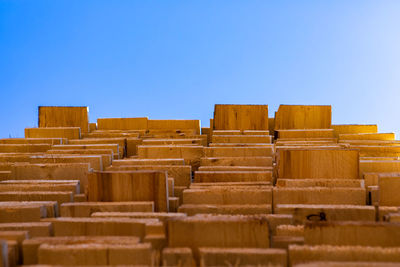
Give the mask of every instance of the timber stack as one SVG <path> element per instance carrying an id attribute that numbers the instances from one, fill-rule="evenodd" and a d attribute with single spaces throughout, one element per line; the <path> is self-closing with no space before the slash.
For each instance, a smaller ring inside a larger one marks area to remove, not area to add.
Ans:
<path id="1" fill-rule="evenodd" d="M 105 265 L 156 266 L 303 266 L 398 266 L 400 262 L 400 145 L 393 133 L 378 133 L 377 125 L 333 125 L 331 106 L 281 105 L 273 117 L 268 115 L 268 105 L 215 105 L 214 114 L 209 127 L 201 128 L 199 120 L 155 120 L 144 117 L 120 118 L 98 118 L 96 123 L 89 123 L 88 107 L 39 107 L 38 128 L 25 128 L 25 138 L 0 138 L 0 266 L 35 265 L 90 266 Z"/>

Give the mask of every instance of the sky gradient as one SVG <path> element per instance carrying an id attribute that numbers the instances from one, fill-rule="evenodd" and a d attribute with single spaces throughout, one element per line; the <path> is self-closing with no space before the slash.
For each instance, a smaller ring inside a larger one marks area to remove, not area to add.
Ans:
<path id="1" fill-rule="evenodd" d="M 200 119 L 205 128 L 213 114 L 214 104 L 269 104 L 270 117 L 280 104 L 331 104 L 333 113 L 332 122 L 338 124 L 358 123 L 376 123 L 380 132 L 396 132 L 396 138 L 400 138 L 400 1 L 164 1 L 61 1 L 0 0 L 0 85 L 2 100 L 0 108 L 0 137 L 23 137 L 24 127 L 37 127 L 37 106 L 42 105 L 84 105 L 90 107 L 89 120 L 94 123 L 98 117 L 134 117 L 147 116 L 151 119 Z"/>

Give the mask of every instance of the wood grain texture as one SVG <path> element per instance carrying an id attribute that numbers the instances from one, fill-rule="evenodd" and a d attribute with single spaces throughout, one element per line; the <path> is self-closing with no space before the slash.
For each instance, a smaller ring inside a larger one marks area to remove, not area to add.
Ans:
<path id="1" fill-rule="evenodd" d="M 275 116 L 275 130 L 290 129 L 327 129 L 331 128 L 331 106 L 325 105 L 280 105 L 278 110 Z"/>
<path id="2" fill-rule="evenodd" d="M 137 118 L 98 118 L 97 121 L 97 129 L 100 130 L 146 130 L 148 127 L 148 118 L 146 117 L 139 117 Z"/>
<path id="3" fill-rule="evenodd" d="M 224 105 L 216 104 L 214 111 L 214 129 L 217 130 L 268 130 L 268 105 Z"/>
<path id="4" fill-rule="evenodd" d="M 40 128 L 45 127 L 80 127 L 82 132 L 85 133 L 89 132 L 89 128 L 88 107 L 72 107 L 50 106 L 39 106 L 38 111 L 39 109 L 39 122 L 38 124 Z"/>
<path id="5" fill-rule="evenodd" d="M 89 174 L 88 178 L 89 182 L 88 191 L 88 201 L 154 201 L 155 205 L 155 211 L 168 211 L 168 198 L 167 175 L 166 171 L 105 171 L 103 172 L 96 172 Z"/>
<path id="6" fill-rule="evenodd" d="M 279 149 L 277 158 L 278 174 L 278 178 L 292 178 L 296 179 L 307 178 L 325 178 L 348 179 L 359 179 L 359 154 L 358 150 L 346 149 L 294 149 Z"/>
<path id="7" fill-rule="evenodd" d="M 78 127 L 48 127 L 46 128 L 25 128 L 25 138 L 57 138 L 76 139 L 80 139 L 81 137 L 81 129 Z"/>

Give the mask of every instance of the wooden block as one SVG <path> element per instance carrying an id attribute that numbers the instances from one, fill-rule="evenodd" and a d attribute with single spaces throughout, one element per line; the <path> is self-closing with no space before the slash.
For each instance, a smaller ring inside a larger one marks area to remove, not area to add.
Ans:
<path id="1" fill-rule="evenodd" d="M 182 217 L 186 217 L 186 214 L 182 213 L 157 212 L 94 212 L 91 217 L 96 218 L 126 218 L 147 219 L 156 219 L 164 223 L 165 223 L 172 218 Z M 160 233 L 164 234 L 164 231 Z"/>
<path id="2" fill-rule="evenodd" d="M 41 152 L 45 152 L 50 149 L 51 149 L 51 145 L 49 144 L 0 144 L 0 153 L 30 153 Z"/>
<path id="3" fill-rule="evenodd" d="M 360 177 L 365 174 L 368 173 L 400 173 L 400 161 L 396 160 L 391 161 L 383 160 L 385 161 L 377 160 L 360 160 Z M 366 185 L 376 185 L 374 184 L 370 184 L 366 179 Z"/>
<path id="4" fill-rule="evenodd" d="M 299 263 L 314 262 L 322 261 L 324 266 L 329 261 L 333 261 L 337 263 L 337 266 L 348 266 L 343 264 L 346 262 L 352 262 L 356 264 L 353 266 L 365 266 L 363 265 L 358 265 L 360 261 L 380 262 L 380 264 L 384 264 L 384 262 L 400 262 L 400 248 L 387 248 L 363 246 L 349 246 L 317 245 L 313 246 L 307 245 L 300 246 L 296 245 L 289 246 L 289 259 L 292 266 L 300 266 Z M 322 266 L 320 265 L 310 265 L 313 266 Z M 376 265 L 380 267 L 385 265 Z"/>
<path id="5" fill-rule="evenodd" d="M 274 133 L 275 125 L 275 119 L 274 117 L 272 118 L 268 118 L 268 127 L 269 133 L 273 134 Z"/>
<path id="6" fill-rule="evenodd" d="M 11 191 L 7 192 L 0 192 L 0 201 L 57 201 L 59 205 L 62 203 L 68 202 L 72 202 L 73 200 L 73 193 L 71 192 L 53 191 L 54 192 L 42 191 L 33 192 L 17 191 Z"/>
<path id="7" fill-rule="evenodd" d="M 288 129 L 327 129 L 331 128 L 331 106 L 329 105 L 280 105 L 278 110 L 275 116 L 275 130 Z"/>
<path id="8" fill-rule="evenodd" d="M 126 138 L 126 155 L 127 157 L 136 156 L 137 154 L 137 146 L 142 144 L 142 139 L 134 137 L 130 137 Z"/>
<path id="9" fill-rule="evenodd" d="M 169 177 L 167 183 L 168 181 L 168 195 L 169 197 L 173 197 L 175 196 L 174 193 L 174 179 L 173 177 Z"/>
<path id="10" fill-rule="evenodd" d="M 360 179 L 286 179 L 278 178 L 276 184 L 277 187 L 347 187 L 364 188 L 364 180 Z"/>
<path id="11" fill-rule="evenodd" d="M 39 127 L 80 127 L 83 132 L 87 133 L 89 130 L 88 107 L 72 107 L 50 106 L 39 106 L 38 110 L 39 116 L 39 124 L 38 122 Z"/>
<path id="12" fill-rule="evenodd" d="M 273 189 L 273 201 L 274 205 L 283 204 L 338 204 L 361 205 L 366 205 L 366 190 L 363 188 L 324 188 L 320 187 L 310 188 L 287 188 L 277 187 Z"/>
<path id="13" fill-rule="evenodd" d="M 65 154 L 67 155 L 54 154 L 48 155 L 44 154 L 46 155 L 36 156 L 30 156 L 29 162 L 38 164 L 45 163 L 43 164 L 50 163 L 89 163 L 91 168 L 95 170 L 102 170 L 103 166 L 102 160 L 102 156 L 100 155 L 73 155 Z M 76 177 L 73 178 L 76 179 Z"/>
<path id="14" fill-rule="evenodd" d="M 260 248 L 230 248 L 215 247 L 211 248 L 199 248 L 201 266 L 234 266 L 239 263 L 243 266 L 279 266 L 283 267 L 287 266 L 287 255 L 286 251 L 282 249 Z"/>
<path id="15" fill-rule="evenodd" d="M 88 183 L 87 180 L 87 176 L 89 172 L 89 163 L 58 163 L 36 164 L 18 163 L 11 167 L 11 171 L 10 178 L 17 180 L 39 180 L 37 179 L 46 180 L 80 180 L 80 192 L 85 192 Z"/>
<path id="16" fill-rule="evenodd" d="M 148 120 L 148 129 L 152 130 L 153 129 L 159 129 L 166 130 L 164 129 L 174 130 L 178 130 L 193 129 L 198 134 L 200 134 L 200 120 Z"/>
<path id="17" fill-rule="evenodd" d="M 113 265 L 130 265 L 155 266 L 156 264 L 151 244 L 147 243 L 139 244 L 127 246 L 114 246 L 109 248 L 108 253 L 109 257 L 108 264 Z"/>
<path id="18" fill-rule="evenodd" d="M 399 222 L 400 220 L 398 220 L 398 214 L 400 210 L 400 208 L 399 207 L 387 206 L 379 206 L 378 208 L 377 206 L 378 217 L 378 221 L 397 222 Z"/>
<path id="19" fill-rule="evenodd" d="M 332 127 L 335 131 L 336 138 L 337 137 L 341 134 L 350 134 L 369 133 L 376 133 L 378 132 L 378 128 L 377 125 L 355 125 L 349 124 L 347 125 L 332 125 Z"/>
<path id="20" fill-rule="evenodd" d="M 270 135 L 270 131 L 268 130 L 243 130 L 242 133 L 244 135 Z M 272 134 L 274 133 L 272 132 L 271 132 Z"/>
<path id="21" fill-rule="evenodd" d="M 62 192 L 72 192 L 73 194 L 78 193 L 79 193 L 80 188 L 79 187 L 76 183 L 69 184 L 61 183 L 52 184 L 48 183 L 40 183 L 34 184 L 36 183 L 22 184 L 6 184 L 0 183 L 0 192 L 24 191 L 35 192 L 55 192 L 53 191 Z"/>
<path id="22" fill-rule="evenodd" d="M 113 152 L 114 158 L 117 159 L 122 158 L 122 155 L 118 144 L 79 144 L 71 145 L 73 144 L 69 144 L 67 145 L 55 145 L 51 148 L 54 150 L 76 150 L 95 149 L 103 149 L 112 150 Z M 86 139 L 81 139 L 84 140 Z"/>
<path id="23" fill-rule="evenodd" d="M 179 206 L 178 212 L 186 213 L 189 217 L 198 214 L 217 214 L 240 215 L 248 215 L 267 214 L 271 214 L 272 210 L 271 204 L 247 205 L 239 205 L 235 204 L 231 205 L 223 205 L 217 204 L 219 205 L 205 204 L 184 204 Z"/>
<path id="24" fill-rule="evenodd" d="M 272 171 L 196 171 L 194 177 L 194 181 L 198 183 L 207 182 L 247 182 L 251 181 L 260 182 L 260 181 L 271 182 L 272 178 Z"/>
<path id="25" fill-rule="evenodd" d="M 268 188 L 271 186 L 271 182 L 222 182 L 214 183 L 216 182 L 212 182 L 208 183 L 192 183 L 190 186 L 191 189 L 202 188 L 216 187 L 231 188 L 243 188 L 241 187 L 248 188 Z"/>
<path id="26" fill-rule="evenodd" d="M 92 213 L 99 212 L 154 212 L 154 202 L 142 202 L 136 201 L 134 202 L 94 202 L 72 203 L 65 203 L 60 206 L 61 217 L 90 217 Z"/>
<path id="27" fill-rule="evenodd" d="M 389 146 L 373 145 L 351 145 L 351 148 L 360 150 L 360 157 L 399 157 L 400 155 L 400 146 L 393 145 Z"/>
<path id="28" fill-rule="evenodd" d="M 122 160 L 114 160 L 113 162 L 113 166 L 130 165 L 184 165 L 184 159 L 124 159 Z"/>
<path id="29" fill-rule="evenodd" d="M 214 215 L 197 215 L 190 217 L 181 217 L 172 219 L 168 221 L 168 247 L 190 247 L 193 251 L 195 256 L 198 260 L 198 248 L 203 247 L 216 247 L 220 246 L 229 247 L 238 247 L 269 248 L 269 233 L 268 222 L 266 217 L 260 215 L 244 216 Z"/>
<path id="30" fill-rule="evenodd" d="M 161 145 L 202 145 L 203 141 L 200 139 L 188 139 L 190 138 L 182 139 L 156 139 L 153 138 L 149 139 L 144 139 L 142 142 L 143 145 L 156 145 L 154 146 Z"/>
<path id="31" fill-rule="evenodd" d="M 75 194 L 73 197 L 73 202 L 86 202 L 87 200 L 87 196 L 84 194 Z"/>
<path id="32" fill-rule="evenodd" d="M 50 236 L 52 232 L 52 224 L 49 222 L 19 222 L 17 223 L 0 223 L 0 231 L 28 231 L 30 237 Z"/>
<path id="33" fill-rule="evenodd" d="M 179 159 L 183 158 L 186 164 L 192 165 L 192 167 L 197 168 L 199 165 L 200 160 L 203 156 L 203 146 L 195 146 L 173 145 L 166 145 L 164 146 L 138 146 L 138 157 L 143 159 L 144 158 L 149 159 L 168 158 L 175 158 Z"/>
<path id="34" fill-rule="evenodd" d="M 400 197 L 399 193 L 400 187 L 400 176 L 396 177 L 379 177 L 379 205 L 382 206 L 400 206 Z"/>
<path id="35" fill-rule="evenodd" d="M 277 156 L 278 178 L 328 178 L 359 179 L 359 155 L 357 150 L 347 149 L 280 149 Z"/>
<path id="36" fill-rule="evenodd" d="M 278 225 L 276 228 L 276 236 L 290 236 L 303 237 L 304 235 L 304 226 L 302 225 Z"/>
<path id="37" fill-rule="evenodd" d="M 191 249 L 186 247 L 187 248 L 164 248 L 162 251 L 162 266 L 172 266 L 191 267 L 196 266 L 193 257 Z"/>
<path id="38" fill-rule="evenodd" d="M 13 202 L 0 202 L 0 220 L 2 223 L 23 222 L 38 222 L 41 218 L 45 218 L 47 216 L 46 209 L 43 205 L 37 204 L 24 203 L 22 202 L 18 204 Z"/>
<path id="39" fill-rule="evenodd" d="M 11 171 L 0 171 L 0 181 L 8 180 L 10 179 Z"/>
<path id="40" fill-rule="evenodd" d="M 278 138 L 284 138 L 282 139 L 289 138 L 334 138 L 334 130 L 332 129 L 292 129 L 288 130 L 288 129 L 284 130 L 282 129 L 277 131 L 278 135 Z"/>
<path id="41" fill-rule="evenodd" d="M 51 245 L 106 245 L 110 246 L 123 245 L 134 245 L 139 243 L 140 239 L 134 236 L 59 236 L 55 237 L 54 236 L 50 237 L 37 237 L 29 239 L 23 241 L 23 253 L 24 257 L 23 261 L 24 265 L 38 264 L 38 252 L 39 248 L 42 244 Z"/>
<path id="42" fill-rule="evenodd" d="M 212 142 L 215 143 L 271 143 L 273 138 L 269 135 L 213 135 L 212 138 Z"/>
<path id="43" fill-rule="evenodd" d="M 29 238 L 28 232 L 26 231 L 0 231 L 0 240 L 4 240 L 7 242 L 8 248 L 8 257 L 10 266 L 16 266 L 22 264 L 22 243 L 25 239 Z M 0 264 L 1 266 L 1 262 L 0 260 Z"/>
<path id="44" fill-rule="evenodd" d="M 315 245 L 319 244 L 336 245 L 353 245 L 370 246 L 393 247 L 400 246 L 400 224 L 381 222 L 349 222 L 321 222 L 305 223 L 305 240 L 306 244 Z"/>
<path id="45" fill-rule="evenodd" d="M 214 111 L 214 118 L 213 122 L 214 126 L 213 129 L 216 130 L 268 130 L 268 105 L 224 105 L 216 104 Z"/>
<path id="46" fill-rule="evenodd" d="M 47 128 L 25 128 L 25 138 L 60 138 L 75 139 L 79 139 L 81 136 L 81 129 L 78 127 L 49 127 Z"/>
<path id="47" fill-rule="evenodd" d="M 183 191 L 188 188 L 185 186 L 174 186 L 174 193 L 175 197 L 178 197 L 179 199 L 179 203 L 182 203 L 183 201 Z"/>
<path id="48" fill-rule="evenodd" d="M 395 263 L 387 262 L 365 262 L 357 261 L 351 262 L 345 261 L 347 262 L 323 261 L 324 262 L 318 261 L 314 261 L 312 262 L 301 264 L 296 264 L 292 266 L 299 267 L 312 267 L 323 266 L 321 265 L 328 267 L 395 267 L 399 264 Z"/>
<path id="49" fill-rule="evenodd" d="M 170 197 L 168 198 L 169 204 L 169 212 L 178 212 L 179 204 L 180 202 L 178 197 Z"/>
<path id="50" fill-rule="evenodd" d="M 282 249 L 287 250 L 290 245 L 304 245 L 304 237 L 294 236 L 273 236 L 271 241 L 272 243 L 271 247 L 274 248 Z"/>
<path id="51" fill-rule="evenodd" d="M 95 144 L 99 145 L 112 144 L 118 144 L 118 150 L 113 152 L 118 153 L 119 153 L 121 158 L 125 156 L 126 154 L 126 138 L 87 138 L 85 139 L 79 139 L 69 140 L 68 144 L 71 145 L 85 145 L 84 149 L 85 148 L 87 148 L 87 145 L 91 145 Z"/>
<path id="52" fill-rule="evenodd" d="M 145 165 L 128 165 L 124 166 L 125 165 L 113 166 L 107 170 L 114 171 L 129 171 L 148 170 L 152 170 L 167 171 L 169 177 L 174 177 L 174 185 L 180 186 L 184 186 L 188 187 L 191 183 L 192 169 L 190 165 L 151 165 L 153 166 Z"/>
<path id="53" fill-rule="evenodd" d="M 63 144 L 67 142 L 67 140 L 62 138 L 6 138 L 4 139 L 0 139 L 0 144 L 43 144 L 58 145 Z"/>
<path id="54" fill-rule="evenodd" d="M 255 189 L 249 188 L 241 188 L 237 189 L 233 188 L 217 188 L 209 187 L 211 188 L 195 189 L 188 189 L 184 190 L 183 195 L 183 204 L 217 204 L 221 205 L 244 204 L 272 204 L 272 192 L 271 188 L 266 188 L 262 189 L 256 188 Z"/>
<path id="55" fill-rule="evenodd" d="M 274 153 L 274 145 L 269 145 L 271 146 L 263 147 L 205 147 L 204 149 L 204 153 L 205 157 L 272 157 Z"/>
<path id="56" fill-rule="evenodd" d="M 134 236 L 138 237 L 142 240 L 145 234 L 146 223 L 155 222 L 158 220 L 152 219 L 140 219 L 118 218 L 82 218 L 62 217 L 57 218 L 45 219 L 46 221 L 51 222 L 53 226 L 54 236 Z"/>
<path id="57" fill-rule="evenodd" d="M 395 134 L 393 133 L 357 133 L 355 134 L 339 134 L 339 139 L 342 140 L 395 140 Z"/>
<path id="58" fill-rule="evenodd" d="M 242 135 L 243 133 L 243 131 L 241 130 L 213 130 L 212 133 L 213 137 L 215 135 Z"/>
<path id="59" fill-rule="evenodd" d="M 272 157 L 249 157 L 245 156 L 243 157 L 211 157 L 201 158 L 200 162 L 201 166 L 272 166 L 273 162 Z"/>
<path id="60" fill-rule="evenodd" d="M 49 150 L 45 153 L 50 154 L 69 155 L 69 154 L 74 155 L 74 154 L 79 155 L 100 155 L 102 159 L 102 168 L 104 169 L 111 165 L 112 159 L 114 158 L 114 154 L 112 150 L 110 149 L 61 149 L 59 150 Z M 116 153 L 116 157 L 118 158 L 118 156 Z"/>
<path id="61" fill-rule="evenodd" d="M 156 211 L 168 211 L 168 199 L 167 176 L 167 172 L 157 171 L 108 171 L 104 172 L 95 172 L 89 175 L 88 200 L 91 201 L 154 201 Z"/>
<path id="62" fill-rule="evenodd" d="M 201 171 L 273 171 L 272 163 L 270 167 L 252 166 L 200 166 L 198 170 Z"/>
<path id="63" fill-rule="evenodd" d="M 97 128 L 100 130 L 144 130 L 148 128 L 148 119 L 147 117 L 143 117 L 141 118 L 98 118 L 97 121 Z"/>
<path id="64" fill-rule="evenodd" d="M 273 211 L 277 214 L 289 214 L 293 215 L 294 222 L 297 224 L 302 224 L 308 221 L 375 221 L 376 216 L 375 213 L 375 208 L 371 206 L 353 205 L 332 205 L 292 204 L 278 204 Z"/>
<path id="65" fill-rule="evenodd" d="M 45 217 L 51 218 L 54 217 L 59 216 L 58 205 L 59 204 L 55 201 L 30 201 L 26 202 L 20 201 L 8 201 L 6 202 L 2 202 L 3 205 L 8 205 L 16 207 L 23 205 L 30 205 L 43 207 L 46 209 L 44 218 Z"/>
<path id="66" fill-rule="evenodd" d="M 89 132 L 93 132 L 93 131 L 97 130 L 97 123 L 89 123 Z"/>

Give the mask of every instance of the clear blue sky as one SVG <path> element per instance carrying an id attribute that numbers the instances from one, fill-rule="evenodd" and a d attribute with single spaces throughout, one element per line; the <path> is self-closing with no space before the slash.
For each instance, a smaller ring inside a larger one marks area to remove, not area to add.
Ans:
<path id="1" fill-rule="evenodd" d="M 334 123 L 378 123 L 380 132 L 400 132 L 400 1 L 171 1 L 78 1 L 0 0 L 0 82 L 1 94 L 0 117 L 0 137 L 23 137 L 23 128 L 37 126 L 37 105 L 89 105 L 91 122 L 100 117 L 128 117 L 147 116 L 153 119 L 201 119 L 203 126 L 208 126 L 214 103 L 269 104 L 271 116 L 280 104 L 332 104 Z"/>

